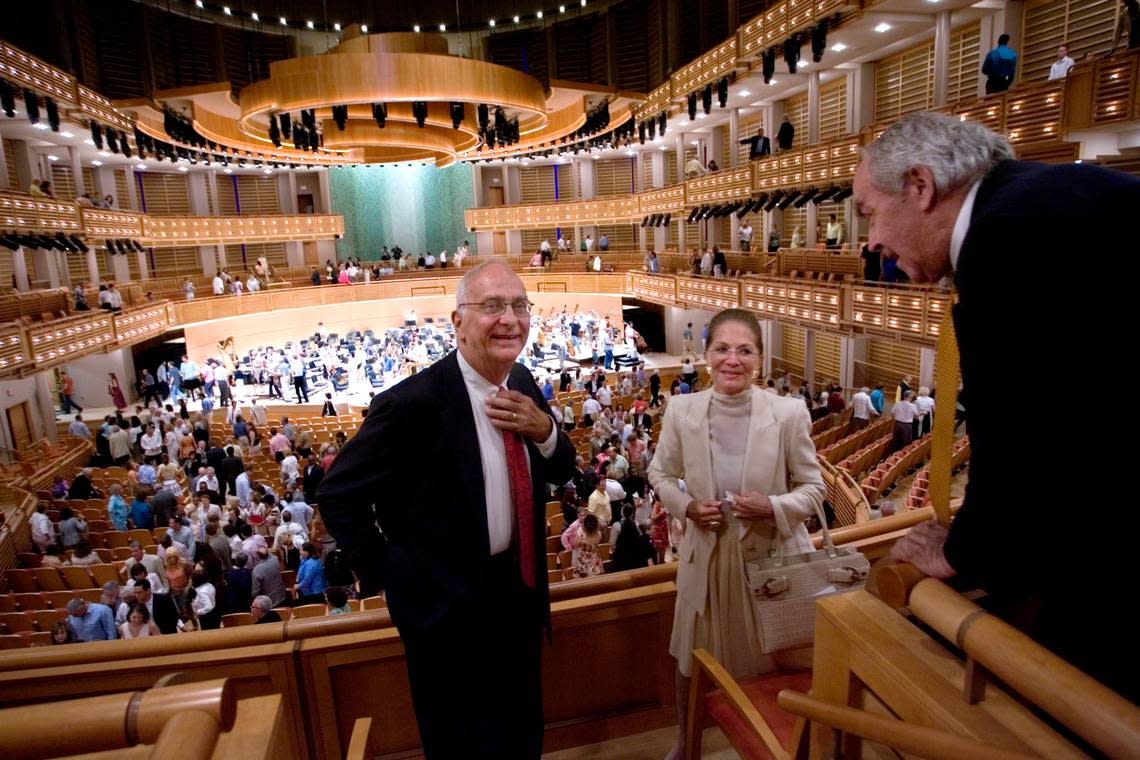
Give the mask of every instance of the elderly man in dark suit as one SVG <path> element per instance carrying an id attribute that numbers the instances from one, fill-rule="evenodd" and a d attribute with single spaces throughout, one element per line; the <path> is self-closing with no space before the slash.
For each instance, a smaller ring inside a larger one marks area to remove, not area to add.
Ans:
<path id="1" fill-rule="evenodd" d="M 1108 536 L 1099 533 L 1126 524 L 1121 495 L 1095 488 L 1125 471 L 1126 426 L 1095 414 L 1013 413 L 1010 404 L 1011 382 L 1045 382 L 1063 367 L 1062 336 L 1075 327 L 1088 325 L 1074 349 L 1084 356 L 1106 356 L 1117 350 L 1109 331 L 1129 323 L 1122 312 L 1132 289 L 1122 277 L 1098 277 L 1094 283 L 1072 282 L 1067 261 L 1080 253 L 1104 252 L 1105 260 L 1126 241 L 1127 220 L 1140 206 L 1140 179 L 1101 168 L 1074 164 L 1047 165 L 1015 161 L 1010 143 L 980 124 L 940 114 L 918 113 L 901 119 L 865 150 L 853 184 L 859 214 L 870 218 L 868 246 L 894 260 L 915 282 L 936 282 L 952 274 L 960 301 L 952 308 L 964 386 L 969 398 L 970 472 L 964 503 L 948 532 L 934 523 L 916 527 L 894 554 L 936 577 L 959 575 L 988 591 L 999 615 L 1024 626 L 1035 639 L 1097 679 L 1136 699 L 1137 684 L 1122 661 L 1136 662 L 1126 604 L 1118 594 L 1126 577 Z M 1066 558 L 1055 552 L 1071 544 L 1073 530 L 1105 547 L 1098 555 L 1089 547 Z M 1076 572 L 1073 563 L 1082 551 L 1089 571 Z M 1098 495 L 1095 504 L 1085 504 L 1083 494 Z"/>
<path id="2" fill-rule="evenodd" d="M 467 273 L 459 286 L 453 319 L 459 350 L 374 398 L 360 431 L 336 457 L 316 496 L 327 528 L 347 556 L 366 594 L 385 589 L 389 609 L 404 642 L 410 684 L 424 751 L 428 758 L 479 757 L 538 758 L 541 754 L 543 724 L 539 659 L 542 627 L 550 624 L 544 552 L 544 508 L 548 483 L 564 484 L 573 473 L 574 448 L 557 426 L 530 372 L 516 362 L 529 335 L 531 306 L 523 282 L 502 262 L 488 262 Z"/>

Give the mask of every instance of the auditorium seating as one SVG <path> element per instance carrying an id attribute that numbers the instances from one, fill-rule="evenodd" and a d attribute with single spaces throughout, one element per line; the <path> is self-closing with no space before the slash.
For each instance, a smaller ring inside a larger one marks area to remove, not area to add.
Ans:
<path id="1" fill-rule="evenodd" d="M 893 454 L 865 477 L 860 485 L 869 503 L 874 504 L 881 496 L 889 491 L 897 481 L 929 457 L 933 437 L 927 435 L 913 442 L 903 449 Z"/>
<path id="2" fill-rule="evenodd" d="M 904 502 L 906 509 L 914 509 L 922 507 L 929 503 L 929 472 L 930 468 L 929 464 L 924 466 L 917 472 Z M 955 440 L 952 448 L 951 463 L 952 472 L 955 472 L 965 465 L 969 458 L 970 448 L 968 435 Z"/>
<path id="3" fill-rule="evenodd" d="M 838 440 L 820 447 L 817 441 L 818 454 L 834 464 L 838 464 L 849 455 L 871 442 L 876 440 L 889 433 L 893 426 L 893 420 L 881 417 L 874 420 L 861 430 L 853 430 L 853 426 L 847 429 L 851 432 Z"/>

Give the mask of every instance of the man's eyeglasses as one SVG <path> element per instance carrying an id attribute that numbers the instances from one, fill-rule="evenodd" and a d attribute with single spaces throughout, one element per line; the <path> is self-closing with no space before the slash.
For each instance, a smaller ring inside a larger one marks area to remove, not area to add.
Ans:
<path id="1" fill-rule="evenodd" d="M 507 301 L 500 299 L 489 299 L 482 302 L 471 302 L 458 304 L 460 308 L 467 306 L 476 308 L 487 316 L 498 316 L 504 313 L 509 305 L 516 316 L 528 316 L 534 304 L 527 299 L 523 298 L 512 301 Z"/>

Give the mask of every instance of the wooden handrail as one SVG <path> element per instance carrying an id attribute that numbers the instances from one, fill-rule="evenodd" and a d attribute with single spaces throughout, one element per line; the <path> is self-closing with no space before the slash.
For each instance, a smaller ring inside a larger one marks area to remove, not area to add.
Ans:
<path id="1" fill-rule="evenodd" d="M 1056 655 L 1007 623 L 987 612 L 938 580 L 927 577 L 915 586 L 908 601 L 910 611 L 1019 693 L 1109 757 L 1133 756 L 1140 745 L 1140 708 Z"/>
<path id="2" fill-rule="evenodd" d="M 862 738 L 883 744 L 893 749 L 932 760 L 1037 760 L 1037 756 L 1008 750 L 934 729 L 872 714 L 864 711 L 825 702 L 786 688 L 778 693 L 777 702 L 781 708 L 792 714 Z"/>
<path id="3" fill-rule="evenodd" d="M 0 756 L 24 758 L 28 760 L 126 748 L 139 744 L 152 744 L 158 741 L 168 723 L 177 715 L 192 711 L 207 718 L 218 728 L 228 729 L 233 726 L 236 704 L 234 691 L 226 678 L 189 684 L 73 700 L 8 708 L 0 711 Z"/>
<path id="4" fill-rule="evenodd" d="M 216 720 L 209 714 L 196 710 L 189 710 L 176 714 L 165 723 L 149 756 L 149 760 L 206 760 L 212 757 L 221 730 Z"/>

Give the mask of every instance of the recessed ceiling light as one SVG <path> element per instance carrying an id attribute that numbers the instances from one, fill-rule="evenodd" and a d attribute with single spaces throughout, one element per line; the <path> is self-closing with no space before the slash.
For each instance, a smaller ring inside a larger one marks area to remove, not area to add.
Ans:
<path id="1" fill-rule="evenodd" d="M 884 33 L 892 28 L 890 25 L 884 22 L 874 27 L 874 30 L 879 33 Z"/>
<path id="2" fill-rule="evenodd" d="M 536 16 L 538 19 L 542 19 L 543 17 L 543 11 L 539 10 L 536 14 Z"/>
<path id="3" fill-rule="evenodd" d="M 177 169 L 181 172 L 185 173 L 189 171 L 189 168 L 185 166 L 181 166 Z"/>
<path id="4" fill-rule="evenodd" d="M 493 19 L 492 18 L 489 22 L 489 26 L 493 28 L 496 24 L 496 21 Z"/>
<path id="5" fill-rule="evenodd" d="M 697 114 L 697 119 L 703 119 L 707 118 L 707 114 L 701 113 Z"/>
<path id="6" fill-rule="evenodd" d="M 334 27 L 334 31 L 341 31 L 341 25 L 339 22 L 335 22 L 333 26 Z"/>
<path id="7" fill-rule="evenodd" d="M 774 79 L 771 79 L 769 83 L 770 85 L 774 85 L 778 84 L 778 80 L 773 78 Z"/>
<path id="8" fill-rule="evenodd" d="M 195 4 L 199 9 L 204 8 L 204 4 L 203 0 L 196 0 Z"/>
<path id="9" fill-rule="evenodd" d="M 255 11 L 251 13 L 251 19 L 255 22 L 259 22 L 260 20 L 258 12 Z"/>
<path id="10" fill-rule="evenodd" d="M 228 167 L 223 170 L 225 174 L 232 174 L 233 170 L 231 170 L 233 169 Z"/>
<path id="11" fill-rule="evenodd" d="M 559 8 L 559 12 L 561 13 L 565 13 L 565 5 L 560 5 Z"/>
<path id="12" fill-rule="evenodd" d="M 844 43 L 835 43 L 830 49 L 834 52 L 838 53 L 843 51 L 848 48 Z"/>
<path id="13" fill-rule="evenodd" d="M 439 30 L 442 34 L 442 32 L 446 32 L 446 25 L 444 24 L 440 24 L 439 26 Z"/>
<path id="14" fill-rule="evenodd" d="M 689 125 L 690 122 L 687 120 L 685 120 L 681 122 L 681 126 L 685 126 Z"/>
<path id="15" fill-rule="evenodd" d="M 38 130 L 46 130 L 50 128 L 46 123 L 38 122 L 32 126 Z"/>
<path id="16" fill-rule="evenodd" d="M 69 139 L 74 137 L 73 133 L 69 131 L 63 131 L 59 133 L 62 137 L 67 138 Z"/>
<path id="17" fill-rule="evenodd" d="M 263 173 L 269 175 L 267 174 L 272 174 L 272 170 L 273 169 L 267 168 L 263 170 Z"/>
<path id="18" fill-rule="evenodd" d="M 420 24 L 419 26 L 418 24 L 413 27 L 414 32 L 419 33 L 421 30 Z"/>
<path id="19" fill-rule="evenodd" d="M 635 156 L 636 154 L 635 150 L 630 149 L 626 151 L 626 155 L 629 156 Z"/>
<path id="20" fill-rule="evenodd" d="M 747 97 L 751 94 L 748 90 L 742 90 L 740 91 L 739 91 L 738 95 L 742 97 Z"/>
<path id="21" fill-rule="evenodd" d="M 148 169 L 147 164 L 143 163 L 138 163 L 137 165 L 136 163 L 136 168 L 144 171 Z"/>
<path id="22" fill-rule="evenodd" d="M 105 158 L 110 157 L 110 153 L 106 151 L 100 151 L 99 155 Z"/>
<path id="23" fill-rule="evenodd" d="M 368 32 L 368 25 L 366 24 L 362 24 L 361 27 L 361 32 L 367 34 Z"/>
<path id="24" fill-rule="evenodd" d="M 103 165 L 103 162 L 98 160 L 93 160 L 92 163 L 93 166 L 99 166 Z"/>
<path id="25" fill-rule="evenodd" d="M 697 140 L 692 140 L 690 143 L 690 144 L 695 146 L 699 144 L 699 141 Z"/>
<path id="26" fill-rule="evenodd" d="M 313 21 L 309 19 L 306 23 L 307 28 L 310 29 L 314 29 L 315 26 Z"/>
<path id="27" fill-rule="evenodd" d="M 59 161 L 59 156 L 53 154 L 49 154 L 47 157 L 49 161 L 55 162 L 54 161 Z"/>
<path id="28" fill-rule="evenodd" d="M 287 21 L 286 17 L 282 16 L 280 18 L 279 16 L 279 21 L 282 26 L 287 26 Z"/>
<path id="29" fill-rule="evenodd" d="M 84 140 L 84 143 L 88 145 L 94 145 L 94 141 L 92 139 L 88 138 Z"/>
<path id="30" fill-rule="evenodd" d="M 797 64 L 799 68 L 806 68 L 810 65 L 811 61 L 801 61 Z"/>
<path id="31" fill-rule="evenodd" d="M 663 151 L 668 149 L 667 146 L 661 145 L 663 146 L 659 146 L 659 150 L 661 150 Z"/>
<path id="32" fill-rule="evenodd" d="M 580 0 L 580 3 L 581 7 L 585 7 L 587 4 L 587 0 Z"/>
<path id="33" fill-rule="evenodd" d="M 513 22 L 517 24 L 518 23 L 520 22 L 520 17 L 517 15 L 516 14 L 513 18 Z"/>
<path id="34" fill-rule="evenodd" d="M 223 13 L 228 16 L 232 15 L 231 7 L 227 6 L 223 6 Z"/>

